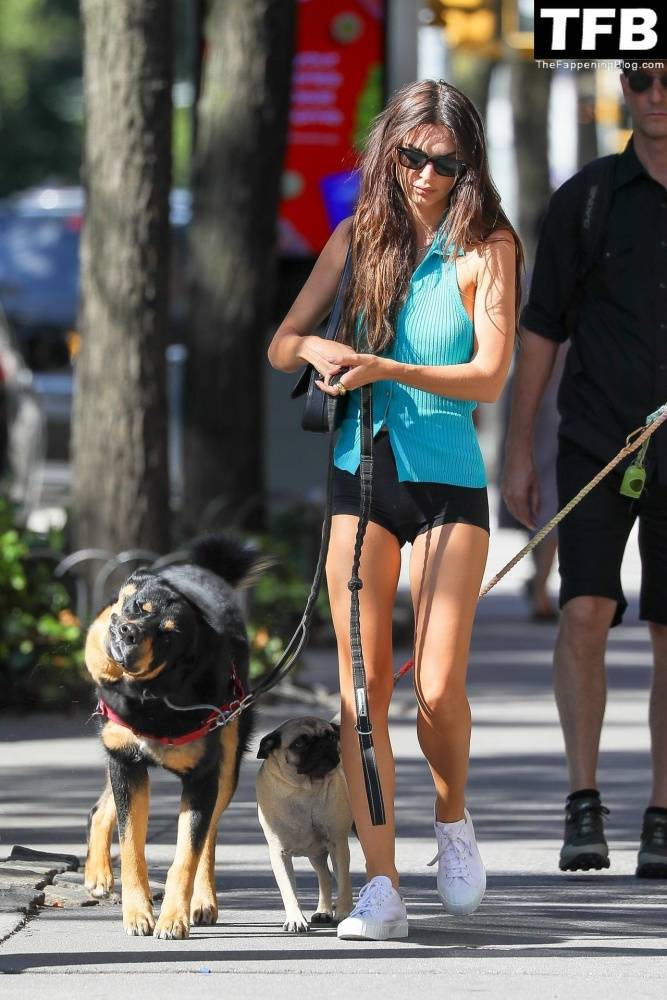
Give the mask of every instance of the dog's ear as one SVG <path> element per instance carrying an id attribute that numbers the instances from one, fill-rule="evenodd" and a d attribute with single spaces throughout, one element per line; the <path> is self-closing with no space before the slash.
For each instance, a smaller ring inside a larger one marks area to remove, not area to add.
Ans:
<path id="1" fill-rule="evenodd" d="M 257 759 L 265 759 L 276 749 L 281 745 L 281 737 L 279 731 L 276 730 L 263 737 L 260 743 L 257 755 Z"/>

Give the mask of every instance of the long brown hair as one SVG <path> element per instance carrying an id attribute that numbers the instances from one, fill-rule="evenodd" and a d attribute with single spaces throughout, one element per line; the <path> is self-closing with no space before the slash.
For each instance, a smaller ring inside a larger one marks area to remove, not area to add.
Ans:
<path id="1" fill-rule="evenodd" d="M 361 164 L 361 190 L 352 228 L 353 270 L 346 297 L 345 340 L 354 343 L 357 319 L 362 318 L 364 331 L 363 346 L 378 354 L 393 340 L 396 316 L 405 298 L 415 259 L 415 241 L 405 197 L 397 175 L 395 149 L 406 142 L 406 137 L 421 126 L 445 126 L 454 136 L 457 157 L 467 165 L 450 192 L 447 216 L 447 243 L 452 252 L 480 245 L 496 228 L 508 229 L 514 237 L 516 258 L 516 311 L 518 316 L 523 265 L 523 252 L 519 238 L 502 209 L 499 194 L 490 177 L 483 126 L 479 115 L 473 104 L 461 91 L 444 81 L 427 80 L 406 86 L 397 92 L 373 123 Z"/>

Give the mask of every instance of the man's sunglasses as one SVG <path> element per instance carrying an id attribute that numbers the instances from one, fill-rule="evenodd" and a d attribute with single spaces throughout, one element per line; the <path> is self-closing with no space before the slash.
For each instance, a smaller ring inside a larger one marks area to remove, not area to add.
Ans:
<path id="1" fill-rule="evenodd" d="M 430 162 L 436 173 L 444 177 L 455 177 L 466 168 L 466 164 L 452 156 L 428 156 L 424 151 L 408 147 L 397 147 L 399 163 L 410 170 L 420 170 Z"/>
<path id="2" fill-rule="evenodd" d="M 657 77 L 655 77 L 648 73 L 641 71 L 632 71 L 627 74 L 627 80 L 629 88 L 635 93 L 643 93 L 650 89 L 655 79 L 659 80 L 663 89 L 667 92 L 667 73 Z"/>

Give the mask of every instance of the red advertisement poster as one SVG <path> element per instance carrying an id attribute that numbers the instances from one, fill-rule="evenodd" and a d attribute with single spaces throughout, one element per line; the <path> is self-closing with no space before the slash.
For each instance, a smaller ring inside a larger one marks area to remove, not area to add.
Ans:
<path id="1" fill-rule="evenodd" d="M 279 219 L 279 249 L 284 256 L 306 256 L 318 254 L 337 223 L 352 212 L 358 189 L 358 180 L 355 170 L 358 154 L 371 119 L 382 108 L 384 44 L 384 0 L 298 0 L 297 46 L 294 61 L 290 123 Z"/>

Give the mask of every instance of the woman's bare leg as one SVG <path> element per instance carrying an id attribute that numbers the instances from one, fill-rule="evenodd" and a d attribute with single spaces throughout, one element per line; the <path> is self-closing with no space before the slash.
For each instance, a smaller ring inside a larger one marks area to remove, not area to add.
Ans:
<path id="1" fill-rule="evenodd" d="M 410 564 L 411 589 L 416 623 L 415 646 L 415 687 L 418 703 L 417 731 L 420 745 L 430 767 L 436 790 L 436 818 L 441 822 L 454 822 L 464 818 L 465 790 L 468 771 L 471 718 L 466 692 L 466 676 L 471 632 L 488 550 L 488 535 L 482 528 L 462 523 L 439 526 L 418 536 L 413 545 Z"/>
<path id="2" fill-rule="evenodd" d="M 370 818 L 355 726 L 356 714 L 353 689 L 350 644 L 350 594 L 348 584 L 351 574 L 358 517 L 341 514 L 333 517 L 327 569 L 328 591 L 338 648 L 341 694 L 341 740 L 343 764 L 350 793 L 352 809 L 358 837 L 365 855 L 368 880 L 380 874 L 388 876 L 396 889 L 399 879 L 395 864 L 394 790 L 395 768 L 388 730 L 388 710 L 393 688 L 392 613 L 400 570 L 400 546 L 394 535 L 372 521 L 368 524 L 363 546 L 359 573 L 363 586 L 359 593 L 361 633 L 375 751 L 385 807 L 386 824 L 373 827 Z"/>

